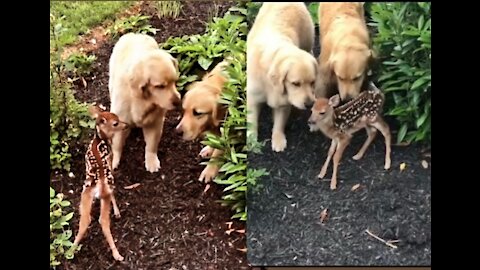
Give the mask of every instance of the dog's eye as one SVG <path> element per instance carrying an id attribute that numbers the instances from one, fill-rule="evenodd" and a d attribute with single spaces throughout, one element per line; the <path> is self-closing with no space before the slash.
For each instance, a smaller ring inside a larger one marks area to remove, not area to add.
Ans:
<path id="1" fill-rule="evenodd" d="M 358 81 L 361 77 L 362 76 L 358 76 L 353 79 L 354 81 Z"/>
<path id="2" fill-rule="evenodd" d="M 341 82 L 342 80 L 343 82 L 344 78 L 337 76 L 337 77 Z"/>
<path id="3" fill-rule="evenodd" d="M 324 115 L 326 113 L 324 112 L 319 112 L 319 115 Z"/>
<path id="4" fill-rule="evenodd" d="M 113 125 L 115 127 L 117 127 L 119 123 L 118 122 L 114 122 Z"/>
<path id="5" fill-rule="evenodd" d="M 196 116 L 201 116 L 205 114 L 206 113 L 195 111 L 197 110 L 193 110 L 193 115 Z"/>
<path id="6" fill-rule="evenodd" d="M 162 84 L 154 86 L 159 89 L 164 89 L 166 86 Z"/>
<path id="7" fill-rule="evenodd" d="M 292 83 L 295 87 L 299 87 L 300 86 L 300 82 L 292 82 Z"/>

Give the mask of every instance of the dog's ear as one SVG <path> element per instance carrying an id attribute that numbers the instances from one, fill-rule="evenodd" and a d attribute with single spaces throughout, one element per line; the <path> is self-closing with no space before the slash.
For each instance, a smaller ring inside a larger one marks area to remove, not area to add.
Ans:
<path id="1" fill-rule="evenodd" d="M 178 60 L 172 56 L 170 56 L 172 62 L 177 72 L 179 71 Z"/>
<path id="2" fill-rule="evenodd" d="M 338 56 L 336 54 L 332 54 L 328 60 L 327 63 L 328 68 L 331 72 L 331 75 L 334 75 L 334 67 L 336 63 L 338 60 Z"/>
<path id="3" fill-rule="evenodd" d="M 368 66 L 367 71 L 368 69 L 367 75 L 370 76 L 372 72 L 372 70 L 375 70 L 377 66 L 378 62 L 378 57 L 376 52 L 372 49 L 369 50 L 370 55 L 368 59 Z"/>
<path id="4" fill-rule="evenodd" d="M 227 108 L 223 105 L 217 102 L 217 104 L 216 102 L 212 111 L 212 124 L 215 126 L 213 127 L 217 127 L 221 124 L 220 123 L 225 117 L 227 110 Z"/>
<path id="5" fill-rule="evenodd" d="M 145 74 L 143 65 L 141 62 L 137 62 L 139 63 L 130 66 L 127 72 L 129 79 L 130 84 L 132 88 L 140 94 L 143 94 L 144 87 L 146 87 L 149 81 L 149 79 Z"/>
<path id="6" fill-rule="evenodd" d="M 273 61 L 267 73 L 267 75 L 274 87 L 274 91 L 283 92 L 285 88 L 284 83 L 285 80 L 288 74 L 288 71 L 290 66 L 287 60 L 282 59 L 281 61 Z"/>

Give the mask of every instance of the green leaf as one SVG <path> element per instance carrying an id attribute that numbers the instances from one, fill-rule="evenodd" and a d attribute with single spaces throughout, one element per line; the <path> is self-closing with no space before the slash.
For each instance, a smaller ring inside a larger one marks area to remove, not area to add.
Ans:
<path id="1" fill-rule="evenodd" d="M 419 128 L 425 121 L 429 115 L 430 114 L 425 113 L 418 119 L 417 119 L 416 123 L 416 127 Z"/>
<path id="2" fill-rule="evenodd" d="M 50 198 L 54 198 L 55 196 L 55 192 L 53 188 L 51 186 L 50 189 Z"/>
<path id="3" fill-rule="evenodd" d="M 199 65 L 205 70 L 209 70 L 207 69 L 209 68 L 213 61 L 213 59 L 208 59 L 203 56 L 200 56 L 198 60 Z"/>
<path id="4" fill-rule="evenodd" d="M 401 143 L 405 137 L 406 134 L 408 129 L 407 123 L 404 123 L 401 127 L 398 134 L 397 139 L 397 144 Z"/>

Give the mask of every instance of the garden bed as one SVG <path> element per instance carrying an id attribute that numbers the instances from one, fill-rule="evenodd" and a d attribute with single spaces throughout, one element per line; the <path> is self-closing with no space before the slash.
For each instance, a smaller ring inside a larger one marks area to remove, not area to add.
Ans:
<path id="1" fill-rule="evenodd" d="M 331 163 L 325 179 L 317 178 L 327 154 L 330 141 L 319 132 L 311 133 L 307 125 L 310 112 L 293 109 L 286 129 L 287 145 L 285 152 L 273 153 L 270 140 L 272 125 L 271 108 L 264 107 L 260 116 L 259 140 L 267 140 L 262 154 L 249 154 L 248 159 L 251 168 L 265 168 L 270 174 L 262 178 L 258 183 L 261 187 L 249 187 L 248 192 L 248 231 L 247 235 L 248 261 L 253 265 L 287 266 L 302 265 L 320 266 L 347 265 L 402 265 L 431 265 L 431 173 L 429 155 L 421 146 L 392 146 L 392 168 L 388 171 L 383 170 L 385 151 L 383 136 L 379 133 L 361 161 L 356 161 L 351 158 L 360 148 L 366 138 L 365 131 L 359 131 L 345 151 L 339 169 L 337 190 L 333 191 L 329 189 L 332 167 Z M 385 244 L 366 233 L 367 228 L 371 233 L 385 240 L 399 240 L 396 249 Z M 329 215 L 323 224 L 320 218 L 321 212 L 327 208 Z M 426 169 L 422 166 L 422 159 L 430 166 Z M 400 170 L 401 163 L 405 163 L 405 170 Z M 355 192 L 351 189 L 359 184 Z M 396 136 L 392 136 L 394 142 Z"/>
<path id="2" fill-rule="evenodd" d="M 98 201 L 92 211 L 92 223 L 82 243 L 82 247 L 73 260 L 64 260 L 61 269 L 250 269 L 246 261 L 245 249 L 245 234 L 238 232 L 225 233 L 231 228 L 240 230 L 245 228 L 244 223 L 236 221 L 229 225 L 232 212 L 215 201 L 222 197 L 222 187 L 212 183 L 207 191 L 206 185 L 197 181 L 199 175 L 204 168 L 198 155 L 202 147 L 199 141 L 185 142 L 173 131 L 180 118 L 181 112 L 177 110 L 168 113 L 159 149 L 159 158 L 162 166 L 159 172 L 152 174 L 146 171 L 144 165 L 144 142 L 141 130 L 134 129 L 128 139 L 123 154 L 119 170 L 116 174 L 116 197 L 122 216 L 118 221 L 112 217 L 112 233 L 120 252 L 126 259 L 122 262 L 115 262 L 97 221 L 99 213 Z M 144 15 L 153 15 L 149 23 L 158 30 L 155 39 L 160 43 L 165 41 L 171 36 L 179 36 L 203 33 L 212 2 L 184 2 L 180 15 L 175 19 L 160 19 L 155 16 L 155 10 L 145 1 L 141 6 L 140 13 Z M 91 53 L 97 56 L 91 76 L 85 78 L 86 86 L 80 80 L 75 82 L 75 96 L 79 101 L 96 102 L 103 105 L 108 109 L 110 104 L 108 93 L 108 62 L 114 43 L 108 39 Z M 78 231 L 78 207 L 83 181 L 85 176 L 84 153 L 86 145 L 78 145 L 77 153 L 73 155 L 71 170 L 75 177 L 57 174 L 52 176 L 54 189 L 65 194 L 66 199 L 71 200 L 75 213 L 71 223 L 74 234 Z M 222 16 L 234 2 L 218 2 L 219 10 L 218 16 Z M 131 189 L 123 188 L 136 183 L 141 183 L 138 187 Z"/>

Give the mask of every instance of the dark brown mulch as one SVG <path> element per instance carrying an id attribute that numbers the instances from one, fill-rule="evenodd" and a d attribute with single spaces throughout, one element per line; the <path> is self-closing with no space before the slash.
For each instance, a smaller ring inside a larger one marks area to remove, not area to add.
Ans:
<path id="1" fill-rule="evenodd" d="M 211 188 L 204 193 L 205 185 L 197 181 L 199 174 L 204 168 L 198 155 L 202 145 L 198 142 L 183 142 L 179 136 L 174 133 L 174 129 L 180 118 L 180 111 L 173 111 L 168 113 L 158 154 L 162 165 L 160 172 L 153 174 L 146 172 L 144 165 L 144 142 L 141 130 L 133 130 L 124 149 L 120 168 L 116 175 L 116 197 L 122 216 L 118 221 L 112 217 L 112 232 L 118 249 L 125 258 L 124 262 L 115 262 L 97 221 L 99 213 L 97 201 L 92 214 L 92 223 L 82 243 L 83 247 L 71 261 L 64 261 L 61 269 L 230 269 L 250 269 L 247 263 L 245 253 L 239 250 L 245 247 L 245 235 L 237 232 L 226 234 L 232 212 L 215 201 L 222 197 L 222 186 L 212 183 Z M 170 36 L 179 36 L 204 33 L 205 27 L 204 22 L 208 20 L 208 9 L 212 7 L 212 2 L 183 2 L 182 14 L 176 20 L 152 18 L 150 23 L 159 30 L 155 37 L 158 42 L 163 42 Z M 87 83 L 86 88 L 79 80 L 75 87 L 77 100 L 100 103 L 109 108 L 108 87 L 108 62 L 114 42 L 107 42 L 94 52 L 97 57 L 92 76 L 85 78 Z M 80 144 L 73 158 L 72 169 L 75 177 L 54 175 L 53 186 L 57 192 L 63 192 L 74 207 L 75 215 L 71 223 L 74 235 L 78 228 L 78 207 L 85 171 L 83 156 L 86 145 Z M 219 2 L 219 17 L 223 15 L 233 2 Z M 143 3 L 141 14 L 152 14 L 154 10 L 149 5 Z M 245 224 L 234 220 L 232 228 L 244 230 Z M 122 188 L 135 183 L 141 183 L 137 188 L 127 190 Z"/>

